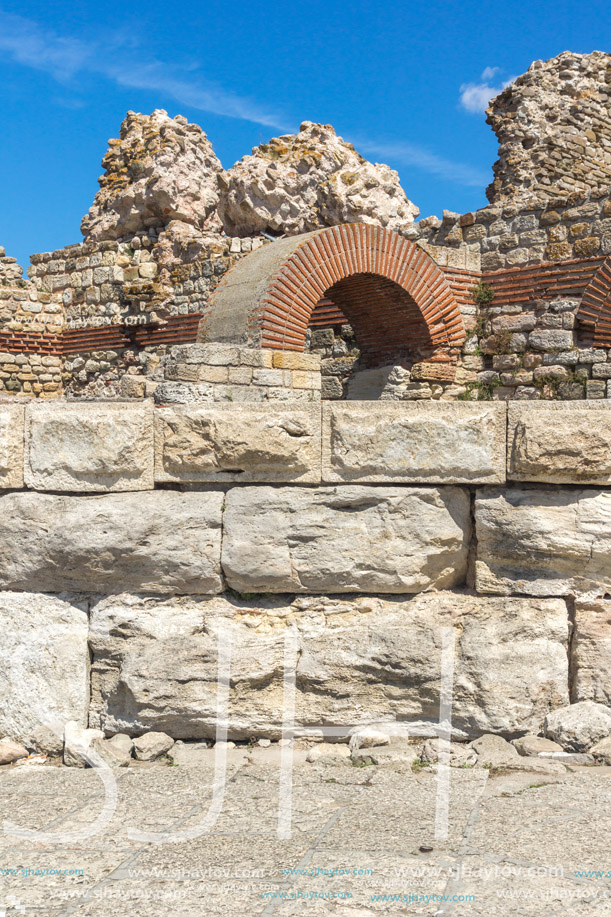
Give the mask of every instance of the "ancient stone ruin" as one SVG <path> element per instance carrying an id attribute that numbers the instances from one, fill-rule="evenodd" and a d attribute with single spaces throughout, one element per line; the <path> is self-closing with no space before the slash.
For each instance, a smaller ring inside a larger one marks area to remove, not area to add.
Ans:
<path id="1" fill-rule="evenodd" d="M 73 746 L 118 735 L 112 754 L 164 755 L 175 740 L 215 739 L 217 662 L 228 628 L 232 638 L 228 739 L 281 739 L 286 635 L 297 641 L 295 728 L 306 730 L 324 723 L 346 731 L 405 723 L 414 737 L 437 735 L 443 633 L 455 634 L 452 734 L 460 741 L 480 741 L 485 734 L 522 741 L 524 755 L 546 736 L 582 753 L 610 733 L 611 455 L 611 56 L 597 52 L 538 62 L 490 104 L 489 120 L 499 137 L 499 159 L 485 209 L 421 219 L 388 166 L 369 163 L 328 126 L 304 122 L 298 135 L 275 138 L 225 171 L 201 128 L 157 110 L 150 116 L 129 113 L 104 159 L 100 189 L 82 225 L 84 242 L 33 257 L 28 276 L 0 249 L 0 527 L 0 670 L 8 692 L 0 710 L 0 735 L 52 754 L 59 730 L 66 763 L 81 762 Z M 475 759 L 476 745 L 455 761 Z M 581 733 L 570 723 L 583 712 Z"/>

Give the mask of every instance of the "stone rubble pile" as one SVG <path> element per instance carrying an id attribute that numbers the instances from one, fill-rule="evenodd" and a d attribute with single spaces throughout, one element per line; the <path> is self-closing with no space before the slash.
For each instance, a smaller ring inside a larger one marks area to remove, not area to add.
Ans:
<path id="1" fill-rule="evenodd" d="M 575 765 L 608 765 L 611 761 L 611 710 L 592 704 L 588 710 L 583 704 L 558 709 L 546 719 L 545 732 L 564 733 L 562 744 L 532 733 L 509 741 L 498 735 L 486 733 L 470 742 L 432 738 L 411 738 L 402 724 L 384 722 L 354 729 L 351 734 L 327 741 L 313 734 L 289 740 L 251 739 L 238 742 L 190 740 L 182 741 L 158 731 L 145 732 L 133 737 L 122 731 L 106 736 L 100 729 L 84 728 L 72 720 L 66 723 L 61 734 L 40 726 L 37 738 L 31 737 L 22 744 L 7 737 L 0 740 L 0 766 L 22 766 L 46 764 L 50 766 L 124 768 L 137 766 L 139 762 L 178 766 L 211 766 L 220 752 L 232 765 L 264 762 L 280 764 L 281 747 L 292 743 L 295 764 L 306 762 L 319 766 L 404 766 L 410 770 L 435 772 L 443 764 L 456 768 L 485 768 L 494 776 L 523 772 L 559 777 Z M 593 734 L 603 736 L 593 744 Z M 576 741 L 575 726 L 580 736 Z"/>
<path id="2" fill-rule="evenodd" d="M 168 267 L 178 250 L 190 252 L 185 260 L 192 260 L 214 236 L 251 237 L 263 232 L 292 235 L 346 222 L 367 222 L 402 231 L 420 212 L 400 187 L 398 173 L 384 164 L 371 164 L 329 126 L 304 121 L 297 135 L 284 135 L 258 147 L 225 172 L 203 130 L 180 115 L 172 119 L 164 110 L 156 110 L 150 116 L 129 112 L 121 127 L 120 139 L 109 140 L 109 148 L 102 162 L 105 172 L 99 180 L 100 189 L 81 226 L 86 242 L 125 240 L 153 230 L 159 236 L 159 262 Z"/>
<path id="3" fill-rule="evenodd" d="M 409 201 L 400 185 L 397 172 L 382 164 L 372 164 L 359 154 L 351 144 L 338 137 L 332 127 L 305 121 L 298 134 L 282 136 L 253 149 L 252 155 L 246 156 L 231 169 L 219 176 L 222 191 L 220 199 L 220 217 L 228 234 L 249 236 L 264 231 L 280 234 L 295 235 L 328 226 L 349 222 L 375 223 L 392 230 L 401 230 L 419 214 L 419 209 Z"/>

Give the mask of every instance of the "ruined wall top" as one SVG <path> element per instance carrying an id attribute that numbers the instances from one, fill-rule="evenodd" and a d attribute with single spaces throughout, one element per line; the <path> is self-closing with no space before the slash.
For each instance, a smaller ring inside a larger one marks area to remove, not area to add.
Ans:
<path id="1" fill-rule="evenodd" d="M 519 77 L 493 101 L 487 111 L 487 120 L 497 135 L 499 142 L 499 158 L 493 168 L 495 179 L 486 191 L 490 203 L 518 203 L 562 196 L 577 190 L 599 189 L 611 184 L 611 54 L 596 51 L 588 54 L 565 52 L 547 61 L 535 61 L 526 73 Z"/>
<path id="2" fill-rule="evenodd" d="M 371 164 L 329 126 L 304 121 L 298 134 L 286 134 L 258 147 L 225 172 L 203 130 L 180 115 L 172 119 L 164 110 L 155 110 L 150 116 L 129 112 L 121 126 L 120 139 L 111 139 L 102 164 L 106 173 L 99 178 L 100 189 L 81 225 L 86 242 L 128 241 L 134 236 L 153 231 L 158 234 L 173 224 L 173 236 L 188 237 L 192 243 L 194 234 L 209 240 L 212 236 L 251 237 L 261 232 L 294 235 L 347 222 L 367 222 L 396 231 L 412 223 L 420 210 L 405 197 L 397 172 L 382 164 Z"/>
<path id="3" fill-rule="evenodd" d="M 198 125 L 189 123 L 182 115 L 171 119 L 164 110 L 155 110 L 150 116 L 129 112 L 121 125 L 120 139 L 111 139 L 102 163 L 106 171 L 99 179 L 100 188 L 88 213 L 83 219 L 81 229 L 87 241 L 128 238 L 150 228 L 160 229 L 175 219 L 204 231 L 212 224 L 217 225 L 216 210 L 218 203 L 216 174 L 223 169 L 206 135 Z"/>
<path id="4" fill-rule="evenodd" d="M 419 213 L 418 207 L 409 200 L 400 184 L 398 173 L 383 164 L 372 164 L 357 152 L 352 144 L 338 136 L 332 126 L 305 121 L 298 134 L 280 136 L 256 148 L 220 177 L 222 189 L 219 213 L 228 233 L 234 235 L 251 235 L 264 231 L 294 235 L 348 222 L 374 223 L 391 230 L 399 230 L 406 224 L 410 224 Z"/>

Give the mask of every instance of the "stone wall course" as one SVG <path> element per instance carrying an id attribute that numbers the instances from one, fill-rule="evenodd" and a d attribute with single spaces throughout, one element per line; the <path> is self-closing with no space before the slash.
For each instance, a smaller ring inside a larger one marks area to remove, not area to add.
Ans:
<path id="1" fill-rule="evenodd" d="M 600 597 L 585 599 L 578 599 L 575 603 L 573 635 L 571 645 L 571 702 L 592 701 L 611 706 L 611 602 Z"/>
<path id="2" fill-rule="evenodd" d="M 150 491 L 92 496 L 59 496 L 36 493 L 11 493 L 0 496 L 0 589 L 62 593 L 66 591 L 110 594 L 125 591 L 186 594 L 219 593 L 223 587 L 220 567 L 221 521 L 223 494 L 217 491 L 201 493 L 181 493 L 173 491 Z"/>
<path id="3" fill-rule="evenodd" d="M 572 402 L 560 403 L 547 401 L 508 405 L 507 456 L 507 475 L 512 480 L 567 484 L 606 484 L 611 482 L 611 402 Z M 554 367 L 541 367 L 543 371 Z"/>
<path id="4" fill-rule="evenodd" d="M 349 727 L 377 720 L 397 720 L 409 727 L 410 735 L 434 735 L 438 724 L 442 628 L 453 628 L 456 638 L 452 724 L 455 737 L 468 739 L 491 731 L 509 736 L 538 731 L 547 712 L 568 703 L 568 614 L 564 601 L 558 599 L 485 598 L 443 590 L 408 598 L 384 596 L 289 596 L 246 598 L 237 596 L 165 598 L 120 595 L 95 602 L 91 614 L 90 644 L 93 655 L 90 723 L 108 733 L 160 730 L 178 739 L 215 737 L 218 634 L 222 627 L 230 629 L 232 642 L 229 739 L 281 738 L 285 634 L 294 627 L 297 651 L 295 726 L 326 722 Z"/>
<path id="5" fill-rule="evenodd" d="M 0 406 L 0 489 L 18 489 L 24 486 L 23 462 L 24 450 L 24 423 L 25 409 L 24 405 L 3 403 Z"/>
<path id="6" fill-rule="evenodd" d="M 611 592 L 611 491 L 597 488 L 522 486 L 502 488 L 486 487 L 477 490 L 475 504 L 475 520 L 477 541 L 476 586 L 479 593 L 551 596 Z"/>
<path id="7" fill-rule="evenodd" d="M 41 725 L 57 729 L 61 736 L 63 723 L 72 719 L 82 726 L 87 725 L 90 690 L 89 678 L 88 617 L 87 603 L 82 597 L 45 595 L 33 592 L 0 592 L 0 681 L 2 685 L 2 703 L 0 707 L 0 736 L 23 740 Z"/>

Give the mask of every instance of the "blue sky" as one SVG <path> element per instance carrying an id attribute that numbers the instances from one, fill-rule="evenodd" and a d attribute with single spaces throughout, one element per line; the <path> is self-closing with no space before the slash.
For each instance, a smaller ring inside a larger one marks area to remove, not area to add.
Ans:
<path id="1" fill-rule="evenodd" d="M 445 208 L 461 212 L 483 206 L 497 146 L 483 113 L 486 99 L 536 59 L 545 59 L 564 51 L 611 50 L 608 2 L 594 0 L 587 4 L 555 0 L 493 2 L 331 0 L 287 3 L 167 2 L 128 3 L 106 0 L 105 4 L 57 0 L 52 4 L 0 1 L 0 243 L 25 266 L 30 254 L 80 241 L 80 220 L 93 199 L 108 138 L 115 137 L 127 109 L 148 113 L 159 107 L 201 124 L 226 168 L 269 137 L 297 130 L 302 119 L 329 123 L 371 160 L 387 162 L 399 171 L 404 189 L 425 216 Z"/>

